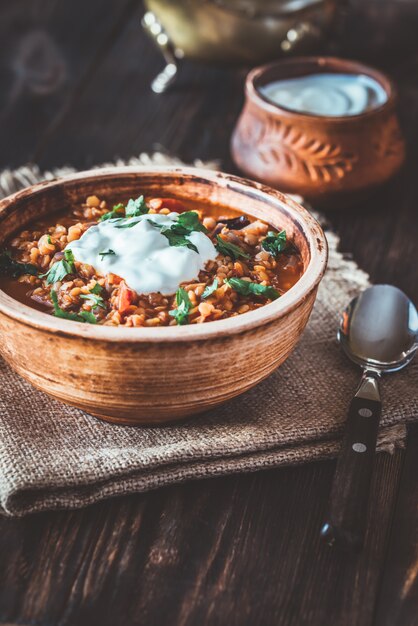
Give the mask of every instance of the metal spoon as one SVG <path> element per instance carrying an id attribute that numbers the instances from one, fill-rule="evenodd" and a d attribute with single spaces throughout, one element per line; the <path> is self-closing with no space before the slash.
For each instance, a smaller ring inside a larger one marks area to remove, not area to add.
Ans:
<path id="1" fill-rule="evenodd" d="M 321 530 L 321 535 L 329 545 L 337 544 L 346 548 L 359 548 L 363 544 L 370 487 L 379 421 L 381 412 L 381 404 L 378 382 L 382 373 L 394 372 L 403 368 L 412 360 L 418 348 L 418 314 L 414 305 L 402 291 L 390 285 L 376 285 L 367 289 L 350 303 L 343 313 L 338 334 L 341 346 L 348 357 L 363 368 L 363 376 L 359 387 L 350 405 L 345 434 L 338 460 L 331 493 L 329 517 Z"/>

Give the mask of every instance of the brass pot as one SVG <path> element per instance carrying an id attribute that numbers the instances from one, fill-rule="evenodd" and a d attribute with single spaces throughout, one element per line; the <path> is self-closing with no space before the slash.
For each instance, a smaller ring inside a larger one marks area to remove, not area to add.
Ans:
<path id="1" fill-rule="evenodd" d="M 161 92 L 173 78 L 176 72 L 177 59 L 184 57 L 196 60 L 221 64 L 230 63 L 251 65 L 276 59 L 284 54 L 306 51 L 319 41 L 331 23 L 335 13 L 337 0 L 175 0 L 145 0 L 147 11 L 143 19 L 143 25 L 163 52 L 169 67 L 165 70 L 165 76 L 160 77 L 160 86 L 156 80 L 153 89 Z"/>

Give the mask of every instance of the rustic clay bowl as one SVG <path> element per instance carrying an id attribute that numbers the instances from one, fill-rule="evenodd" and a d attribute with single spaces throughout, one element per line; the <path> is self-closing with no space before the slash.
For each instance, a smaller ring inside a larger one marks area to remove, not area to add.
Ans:
<path id="1" fill-rule="evenodd" d="M 288 357 L 307 323 L 326 264 L 327 244 L 321 228 L 306 210 L 282 194 L 256 183 L 220 173 L 190 168 L 151 168 L 128 167 L 83 172 L 56 181 L 37 184 L 0 201 L 0 243 L 32 220 L 82 201 L 91 194 L 110 199 L 127 199 L 140 193 L 203 200 L 237 209 L 287 231 L 301 252 L 305 271 L 298 283 L 277 301 L 241 316 L 200 325 L 156 328 L 131 328 L 95 326 L 59 319 L 21 304 L 0 290 L 0 352 L 13 369 L 38 388 L 59 399 L 105 419 L 124 424 L 160 423 L 178 419 L 220 404 L 250 388 L 267 376 Z"/>
<path id="2" fill-rule="evenodd" d="M 391 81 L 382 73 L 358 62 L 328 57 L 307 57 L 288 60 L 257 68 L 250 72 L 246 81 L 246 101 L 232 137 L 231 149 L 234 161 L 241 170 L 252 177 L 288 192 L 300 194 L 316 203 L 332 207 L 346 204 L 388 180 L 398 171 L 405 158 L 405 150 L 396 112 L 396 94 Z M 292 111 L 269 102 L 259 91 L 260 87 L 275 80 L 323 72 L 361 73 L 372 77 L 382 85 L 387 94 L 387 102 L 376 108 L 355 116 L 333 117 L 313 115 Z"/>

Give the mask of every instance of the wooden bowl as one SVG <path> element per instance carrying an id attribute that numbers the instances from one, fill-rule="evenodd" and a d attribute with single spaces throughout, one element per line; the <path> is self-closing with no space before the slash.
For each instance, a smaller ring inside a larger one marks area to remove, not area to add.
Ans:
<path id="1" fill-rule="evenodd" d="M 0 318 L 1 354 L 12 368 L 36 387 L 56 398 L 102 418 L 122 424 L 144 424 L 168 422 L 218 405 L 250 388 L 266 377 L 285 360 L 295 346 L 308 320 L 327 261 L 327 243 L 321 228 L 306 210 L 284 195 L 254 182 L 220 173 L 191 168 L 151 168 L 128 167 L 82 172 L 56 181 L 37 184 L 0 201 L 0 244 L 9 236 L 32 220 L 82 201 L 91 194 L 110 199 L 136 197 L 141 193 L 199 200 L 223 205 L 267 221 L 274 226 L 285 229 L 300 251 L 303 259 L 304 273 L 296 285 L 275 302 L 240 316 L 199 325 L 155 328 L 136 328 L 97 326 L 59 319 L 18 302 L 0 290 Z"/>
<path id="2" fill-rule="evenodd" d="M 319 205 L 330 207 L 344 205 L 385 182 L 399 170 L 405 158 L 405 150 L 396 112 L 396 94 L 393 84 L 384 74 L 361 63 L 336 58 L 307 57 L 288 60 L 257 68 L 249 73 L 246 80 L 246 101 L 232 136 L 231 148 L 234 161 L 242 171 L 254 178 L 288 192 L 299 194 Z M 269 102 L 259 91 L 260 87 L 276 80 L 323 72 L 335 72 L 364 74 L 373 78 L 381 84 L 387 93 L 387 100 L 381 106 L 358 115 L 341 117 L 319 116 L 292 111 Z"/>

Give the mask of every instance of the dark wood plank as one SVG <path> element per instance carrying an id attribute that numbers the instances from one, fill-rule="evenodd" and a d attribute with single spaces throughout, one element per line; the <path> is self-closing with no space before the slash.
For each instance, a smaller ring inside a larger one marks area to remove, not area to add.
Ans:
<path id="1" fill-rule="evenodd" d="M 402 488 L 399 493 L 390 540 L 388 555 L 386 560 L 382 583 L 379 594 L 375 622 L 376 626 L 391 626 L 395 625 L 414 626 L 418 623 L 418 491 L 417 486 L 418 464 L 418 425 L 410 426 L 410 434 L 401 477 Z"/>
<path id="2" fill-rule="evenodd" d="M 150 40 L 140 31 L 139 13 L 137 18 L 130 20 L 87 85 L 74 107 L 64 116 L 52 135 L 48 135 L 35 150 L 35 161 L 45 168 L 59 165 L 68 164 L 83 168 L 118 157 L 125 158 L 158 149 L 177 155 L 187 161 L 195 159 L 221 159 L 225 168 L 231 168 L 229 153 L 229 138 L 243 99 L 242 88 L 246 71 L 198 67 L 186 61 L 182 66 L 178 83 L 167 93 L 158 96 L 150 90 L 150 83 L 162 65 L 161 57 Z"/>
<path id="3" fill-rule="evenodd" d="M 2 520 L 0 525 L 2 560 L 6 565 L 0 573 L 0 616 L 2 620 L 77 625 L 99 623 L 103 626 L 116 624 L 249 625 L 355 624 L 370 625 L 384 551 L 384 541 L 396 488 L 402 454 L 380 455 L 373 484 L 373 501 L 366 548 L 361 555 L 340 555 L 320 542 L 319 534 L 335 463 L 327 463 L 194 483 L 104 503 L 81 511 L 42 514 L 19 520 Z"/>
<path id="4" fill-rule="evenodd" d="M 384 63 L 388 69 L 393 62 L 398 63 L 415 55 L 416 51 L 416 34 L 418 6 L 415 0 L 343 0 L 340 4 L 340 15 L 337 20 L 337 35 L 333 42 L 338 55 L 342 51 L 347 56 L 372 63 L 380 64 Z"/>
<path id="5" fill-rule="evenodd" d="M 77 0 L 62 3 L 58 0 L 35 0 L 29 3 L 24 0 L 3 1 L 0 6 L 0 37 L 1 41 L 0 68 L 0 119 L 1 133 L 0 166 L 16 166 L 34 159 L 34 146 L 42 140 L 61 118 L 67 112 L 101 57 L 117 35 L 128 17 L 137 7 L 135 0 L 122 0 L 107 3 Z"/>

